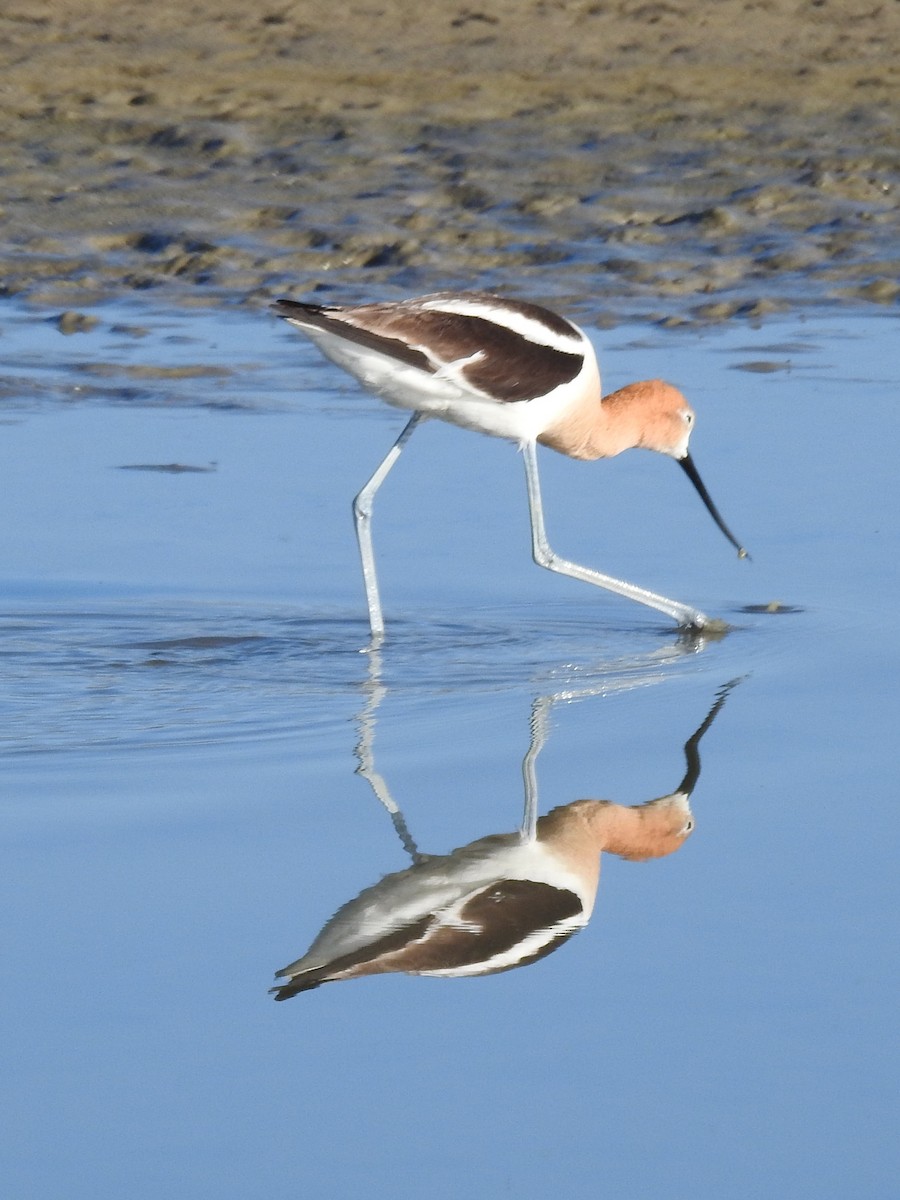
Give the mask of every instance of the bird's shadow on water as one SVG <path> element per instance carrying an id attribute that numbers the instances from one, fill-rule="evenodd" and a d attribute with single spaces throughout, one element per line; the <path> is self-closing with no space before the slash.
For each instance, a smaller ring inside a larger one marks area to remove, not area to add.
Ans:
<path id="1" fill-rule="evenodd" d="M 498 973 L 532 963 L 552 952 L 588 923 L 594 908 L 603 851 L 636 861 L 666 856 L 679 849 L 695 827 L 689 801 L 701 775 L 700 744 L 740 679 L 719 687 L 707 712 L 683 745 L 684 773 L 674 790 L 637 805 L 625 806 L 606 800 L 576 799 L 539 818 L 537 760 L 551 733 L 551 713 L 558 706 L 606 694 L 602 684 L 576 686 L 535 697 L 531 705 L 528 747 L 521 765 L 525 801 L 518 831 L 483 836 L 447 854 L 422 853 L 387 782 L 376 766 L 375 744 L 377 713 L 389 690 L 383 681 L 381 654 L 371 653 L 365 700 L 357 722 L 356 773 L 365 779 L 390 820 L 412 865 L 386 876 L 346 903 L 327 921 L 305 954 L 277 972 L 274 994 L 279 1002 L 330 982 L 392 972 L 450 978 Z"/>

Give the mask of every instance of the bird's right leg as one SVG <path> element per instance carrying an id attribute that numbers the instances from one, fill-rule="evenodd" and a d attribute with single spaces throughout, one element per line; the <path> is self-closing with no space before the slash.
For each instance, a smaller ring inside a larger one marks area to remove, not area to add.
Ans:
<path id="1" fill-rule="evenodd" d="M 353 509 L 356 532 L 359 546 L 371 629 L 371 649 L 375 649 L 383 643 L 385 630 L 380 600 L 371 534 L 372 507 L 375 494 L 390 471 L 415 428 L 424 415 L 416 412 L 412 416 L 393 445 L 372 476 L 353 500 Z"/>
<path id="2" fill-rule="evenodd" d="M 531 521 L 533 556 L 535 562 L 546 569 L 584 581 L 653 608 L 668 615 L 682 628 L 698 631 L 707 629 L 714 625 L 706 614 L 690 606 L 663 596 L 628 582 L 562 558 L 550 547 L 545 530 L 535 442 L 522 445 Z"/>

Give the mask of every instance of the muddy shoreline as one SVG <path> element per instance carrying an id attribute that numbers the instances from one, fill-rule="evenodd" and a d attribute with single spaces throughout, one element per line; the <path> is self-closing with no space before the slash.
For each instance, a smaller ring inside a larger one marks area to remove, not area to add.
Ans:
<path id="1" fill-rule="evenodd" d="M 495 0 L 475 6 L 407 3 L 287 4 L 250 11 L 232 1 L 192 4 L 187 26 L 182 5 L 16 1 L 0 22 L 0 169 L 4 174 L 2 294 L 42 309 L 78 309 L 129 296 L 170 304 L 264 303 L 270 296 L 336 289 L 343 296 L 406 293 L 441 286 L 491 287 L 561 302 L 598 321 L 637 315 L 673 322 L 718 320 L 810 304 L 900 303 L 900 66 L 900 4 L 749 0 L 606 3 Z"/>

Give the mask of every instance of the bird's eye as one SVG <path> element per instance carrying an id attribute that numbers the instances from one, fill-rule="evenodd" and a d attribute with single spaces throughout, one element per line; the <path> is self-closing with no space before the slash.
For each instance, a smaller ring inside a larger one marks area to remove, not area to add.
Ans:
<path id="1" fill-rule="evenodd" d="M 694 822 L 692 818 L 687 821 L 682 830 L 682 836 L 686 836 L 690 834 L 693 830 L 694 826 Z"/>
<path id="2" fill-rule="evenodd" d="M 689 411 L 683 412 L 683 417 L 686 425 L 690 427 L 694 424 L 694 413 Z"/>

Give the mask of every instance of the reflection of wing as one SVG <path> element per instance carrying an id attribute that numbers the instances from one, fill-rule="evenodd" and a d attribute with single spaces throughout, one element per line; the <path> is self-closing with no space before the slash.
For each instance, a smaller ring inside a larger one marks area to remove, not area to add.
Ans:
<path id="1" fill-rule="evenodd" d="M 288 981 L 275 990 L 279 1000 L 325 982 L 387 972 L 453 977 L 499 972 L 535 960 L 561 944 L 588 920 L 596 888 L 596 870 L 584 876 L 537 841 L 523 841 L 516 835 L 492 835 L 443 856 L 437 856 L 385 878 L 342 907 L 326 924 L 305 956 L 277 973 Z"/>
<path id="2" fill-rule="evenodd" d="M 530 963 L 557 948 L 584 924 L 586 916 L 582 899 L 568 889 L 526 879 L 498 880 L 468 893 L 446 907 L 399 926 L 363 946 L 315 966 L 316 950 L 277 974 L 290 980 L 275 990 L 279 1001 L 325 982 L 387 972 L 396 972 L 445 977 L 495 973 Z"/>
<path id="3" fill-rule="evenodd" d="M 430 954 L 423 956 L 424 972 L 430 975 L 491 973 L 532 962 L 552 951 L 581 927 L 586 919 L 584 903 L 575 892 L 546 883 L 523 879 L 506 879 L 497 882 L 467 898 L 459 909 L 458 924 L 442 922 L 431 939 Z"/>

